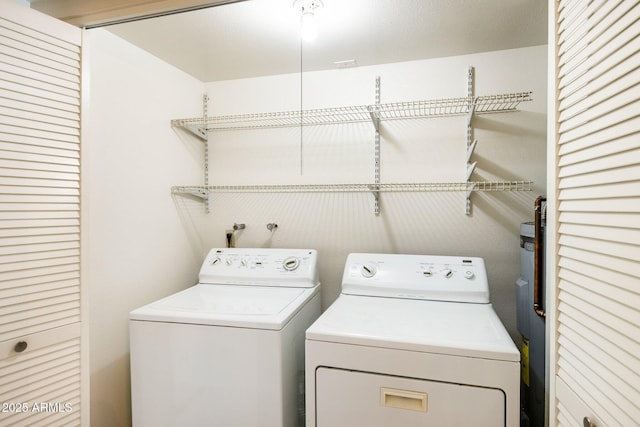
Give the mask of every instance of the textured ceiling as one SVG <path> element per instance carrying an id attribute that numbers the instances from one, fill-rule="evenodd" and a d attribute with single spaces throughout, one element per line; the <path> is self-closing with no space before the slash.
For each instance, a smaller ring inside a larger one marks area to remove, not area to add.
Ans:
<path id="1" fill-rule="evenodd" d="M 324 0 L 324 6 L 316 12 L 319 34 L 314 42 L 300 42 L 300 15 L 292 6 L 294 0 L 249 0 L 242 2 L 127 23 L 107 26 L 108 30 L 203 81 L 210 81 L 299 72 L 302 65 L 306 71 L 336 68 L 336 62 L 354 60 L 360 66 L 409 60 L 440 57 L 547 44 L 547 1 L 541 0 Z"/>

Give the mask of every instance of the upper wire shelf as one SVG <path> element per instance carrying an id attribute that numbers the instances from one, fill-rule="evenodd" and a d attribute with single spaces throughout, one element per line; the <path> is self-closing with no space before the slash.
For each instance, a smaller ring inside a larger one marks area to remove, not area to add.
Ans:
<path id="1" fill-rule="evenodd" d="M 369 122 L 373 122 L 375 127 L 377 120 L 387 120 L 438 117 L 460 115 L 472 113 L 492 113 L 516 111 L 520 102 L 532 101 L 532 92 L 515 93 L 484 96 L 403 102 L 307 110 L 206 117 L 172 120 L 171 124 L 175 127 L 195 128 L 203 130 L 234 130 L 289 127 Z"/>

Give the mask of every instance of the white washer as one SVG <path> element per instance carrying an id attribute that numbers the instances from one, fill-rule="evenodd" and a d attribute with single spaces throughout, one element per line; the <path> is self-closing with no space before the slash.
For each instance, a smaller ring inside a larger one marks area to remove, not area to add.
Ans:
<path id="1" fill-rule="evenodd" d="M 199 276 L 199 283 L 185 290 L 130 312 L 132 418 L 134 427 L 184 426 L 197 427 L 290 427 L 302 425 L 304 418 L 304 331 L 321 314 L 316 250 L 258 249 L 211 249 L 203 264 Z"/>
<path id="2" fill-rule="evenodd" d="M 340 427 L 423 426 L 446 427 L 517 427 L 519 423 L 519 391 L 520 357 L 519 352 L 489 302 L 489 291 L 484 263 L 481 258 L 376 254 L 350 254 L 347 258 L 340 297 L 306 331 L 306 401 L 307 427 Z"/>

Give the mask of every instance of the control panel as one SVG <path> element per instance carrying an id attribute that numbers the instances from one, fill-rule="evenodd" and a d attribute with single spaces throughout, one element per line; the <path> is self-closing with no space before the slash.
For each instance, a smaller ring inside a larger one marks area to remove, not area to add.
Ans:
<path id="1" fill-rule="evenodd" d="M 368 254 L 356 253 L 348 256 L 343 276 L 342 293 L 349 294 L 459 302 L 489 303 L 489 290 L 484 259 L 475 257 L 387 254 Z"/>
<path id="2" fill-rule="evenodd" d="M 210 250 L 201 267 L 199 275 L 199 282 L 205 284 L 223 284 L 281 286 L 312 287 L 318 284 L 317 257 L 317 251 L 310 249 L 276 249 L 254 248 L 215 248 Z"/>

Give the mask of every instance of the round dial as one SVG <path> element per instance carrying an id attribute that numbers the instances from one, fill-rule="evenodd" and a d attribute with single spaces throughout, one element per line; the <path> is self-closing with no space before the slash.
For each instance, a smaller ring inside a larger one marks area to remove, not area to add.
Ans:
<path id="1" fill-rule="evenodd" d="M 287 271 L 293 271 L 298 268 L 299 264 L 300 263 L 298 258 L 294 257 L 287 257 L 283 262 L 283 268 Z"/>
<path id="2" fill-rule="evenodd" d="M 232 266 L 233 260 L 232 258 L 227 258 L 225 262 L 226 262 L 226 264 L 230 266 L 231 264 Z"/>
<path id="3" fill-rule="evenodd" d="M 453 275 L 453 271 L 449 268 L 447 268 L 442 271 L 442 275 L 446 278 L 451 278 Z"/>
<path id="4" fill-rule="evenodd" d="M 210 265 L 216 265 L 220 263 L 221 261 L 220 257 L 215 257 L 215 258 L 211 260 Z"/>
<path id="5" fill-rule="evenodd" d="M 466 272 L 465 270 L 464 277 L 467 279 L 473 279 L 475 275 L 474 275 L 473 271 L 469 270 L 467 270 Z"/>
<path id="6" fill-rule="evenodd" d="M 363 277 L 370 278 L 374 276 L 377 272 L 377 268 L 374 264 L 368 263 L 370 264 L 364 264 L 361 268 L 361 273 Z"/>

